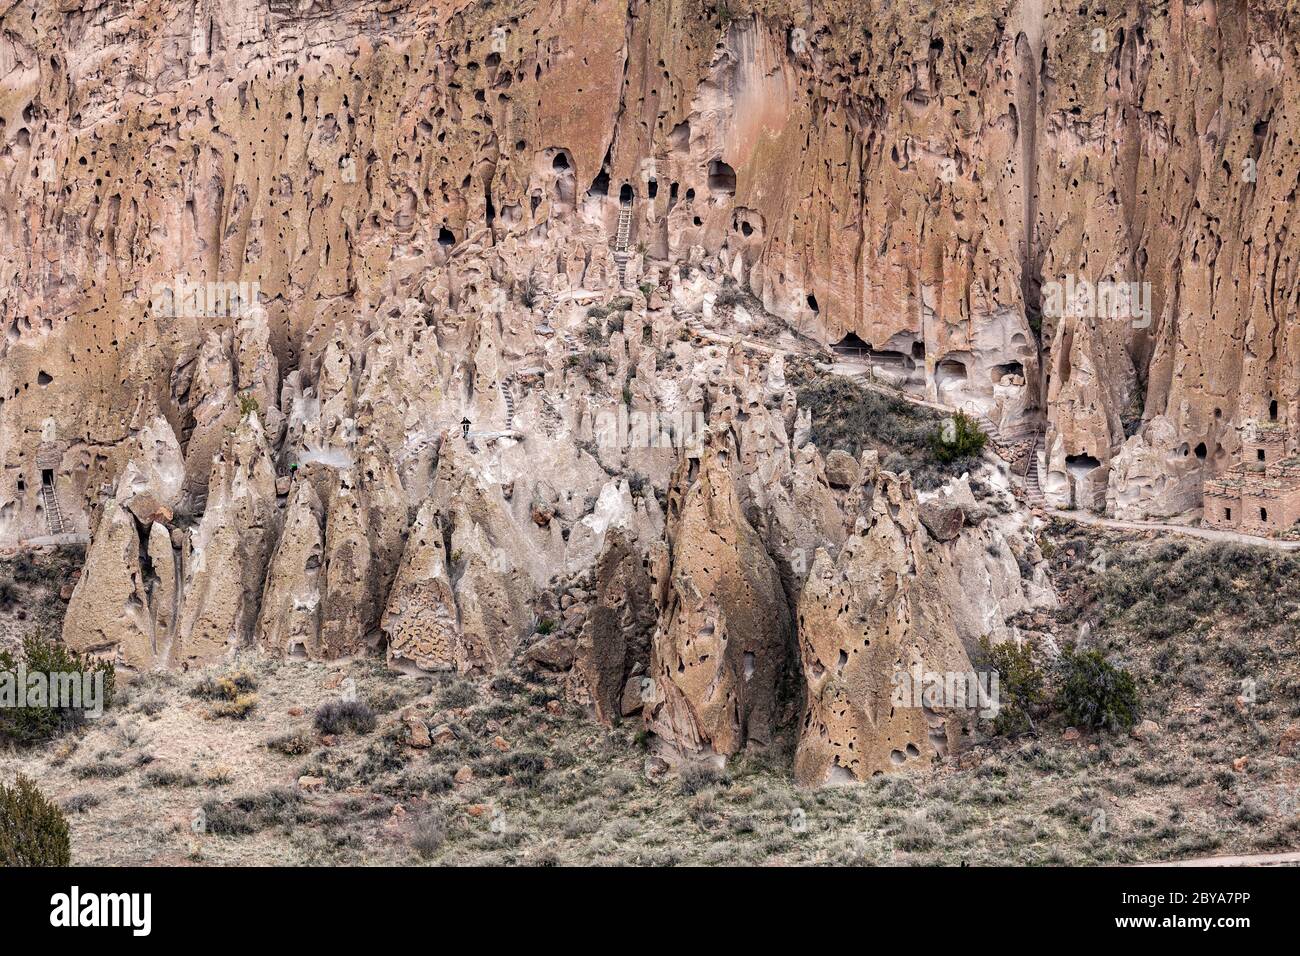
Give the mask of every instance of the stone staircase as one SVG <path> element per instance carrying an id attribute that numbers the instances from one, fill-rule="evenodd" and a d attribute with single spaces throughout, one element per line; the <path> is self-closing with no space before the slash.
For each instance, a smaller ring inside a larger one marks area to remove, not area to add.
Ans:
<path id="1" fill-rule="evenodd" d="M 1027 459 L 1023 476 L 1026 495 L 1027 500 L 1032 507 L 1046 508 L 1046 501 L 1041 488 L 1041 479 L 1038 464 L 1037 452 L 1042 438 L 1042 432 L 1036 432 Z"/>
<path id="2" fill-rule="evenodd" d="M 66 529 L 54 485 L 42 483 L 41 496 L 49 530 L 51 535 L 63 535 Z"/>
<path id="3" fill-rule="evenodd" d="M 626 288 L 626 269 L 629 256 L 628 247 L 629 247 L 633 208 L 632 201 L 623 202 L 620 208 L 618 226 L 616 236 L 614 257 L 618 274 L 619 288 Z"/>

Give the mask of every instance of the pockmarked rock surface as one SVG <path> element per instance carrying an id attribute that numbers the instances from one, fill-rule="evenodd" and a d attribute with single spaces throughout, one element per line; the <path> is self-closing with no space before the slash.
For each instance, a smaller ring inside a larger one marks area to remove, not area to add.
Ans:
<path id="1" fill-rule="evenodd" d="M 910 667 L 968 670 L 979 638 L 1018 639 L 1015 616 L 1055 601 L 1030 519 L 993 455 L 933 496 L 912 491 L 906 460 L 816 443 L 799 384 L 838 358 L 869 385 L 971 414 L 1003 444 L 1037 449 L 1045 501 L 1135 519 L 1197 520 L 1208 486 L 1231 526 L 1281 534 L 1299 513 L 1271 499 L 1300 487 L 1300 327 L 1294 320 L 1300 240 L 1288 224 L 1300 171 L 1295 30 L 1284 3 L 1077 6 L 1048 0 L 983 0 L 971 5 L 773 0 L 560 3 L 354 0 L 332 5 L 154 3 L 134 6 L 18 0 L 0 9 L 0 548 L 71 536 L 90 543 L 61 631 L 66 644 L 136 672 L 196 667 L 248 653 L 315 662 L 375 654 L 394 669 L 489 676 L 514 665 L 543 667 L 600 721 L 640 720 L 668 755 L 721 759 L 771 745 L 801 719 L 796 774 L 809 786 L 864 777 L 950 756 L 970 730 L 969 708 L 887 709 L 889 681 Z"/>

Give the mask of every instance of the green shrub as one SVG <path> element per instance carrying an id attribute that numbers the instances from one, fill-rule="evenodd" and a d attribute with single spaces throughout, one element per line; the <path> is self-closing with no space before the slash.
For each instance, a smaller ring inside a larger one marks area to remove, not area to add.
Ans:
<path id="1" fill-rule="evenodd" d="M 286 756 L 301 756 L 311 751 L 315 744 L 314 740 L 306 731 L 299 730 L 275 737 L 267 741 L 265 745 L 268 749 Z"/>
<path id="2" fill-rule="evenodd" d="M 11 788 L 0 782 L 0 867 L 16 866 L 25 867 L 69 866 L 71 862 L 69 829 L 63 812 L 46 798 L 27 777 L 19 775 Z"/>
<path id="3" fill-rule="evenodd" d="M 479 696 L 477 688 L 472 683 L 462 680 L 457 680 L 442 690 L 439 696 L 438 706 L 441 708 L 458 709 L 469 707 L 477 702 Z"/>
<path id="4" fill-rule="evenodd" d="M 966 448 L 982 440 L 967 435 L 950 445 L 938 441 L 945 424 L 935 412 L 892 395 L 868 388 L 840 375 L 809 375 L 796 366 L 788 373 L 797 388 L 799 406 L 810 411 L 812 426 L 811 439 L 824 454 L 834 449 L 844 450 L 856 459 L 868 448 L 880 453 L 883 468 L 898 473 L 910 471 L 916 489 L 927 490 L 940 486 L 947 478 L 974 470 L 980 459 L 972 454 L 954 454 L 958 448 Z M 983 438 L 973 420 L 967 418 L 970 425 Z M 938 444 L 945 449 L 941 456 Z"/>
<path id="5" fill-rule="evenodd" d="M 998 673 L 998 711 L 993 721 L 994 732 L 1001 735 L 1012 735 L 1035 730 L 1033 713 L 1045 703 L 1045 675 L 1035 660 L 1033 649 L 1028 643 L 1020 644 L 1010 640 L 994 645 L 986 638 L 981 639 L 981 646 L 988 657 L 989 666 Z"/>
<path id="6" fill-rule="evenodd" d="M 1109 729 L 1116 732 L 1129 729 L 1136 723 L 1139 707 L 1136 682 L 1128 671 L 1110 664 L 1098 650 L 1083 651 L 1065 650 L 1058 661 L 1055 707 L 1071 724 L 1097 729 Z"/>
<path id="7" fill-rule="evenodd" d="M 946 464 L 979 456 L 987 443 L 987 435 L 980 427 L 976 420 L 962 412 L 958 411 L 952 416 L 940 422 L 931 437 L 931 449 L 938 460 Z"/>
<path id="8" fill-rule="evenodd" d="M 115 671 L 112 663 L 90 659 L 70 650 L 60 643 L 38 635 L 30 635 L 24 640 L 22 660 L 9 651 L 0 651 L 0 674 L 12 674 L 16 676 L 21 662 L 27 673 L 73 675 L 79 686 L 84 686 L 84 678 L 102 675 L 102 706 L 106 709 L 111 705 L 114 693 Z M 0 706 L 0 740 L 7 740 L 25 746 L 50 740 L 82 725 L 87 719 L 87 700 L 81 700 L 82 706 L 50 706 L 48 699 L 45 706 L 33 706 L 29 698 L 26 707 Z"/>
<path id="9" fill-rule="evenodd" d="M 259 832 L 275 825 L 289 826 L 301 819 L 301 797 L 297 792 L 283 788 L 276 788 L 262 793 L 243 795 L 227 801 L 206 801 L 202 807 L 206 831 L 216 835 L 245 835 Z"/>
<path id="10" fill-rule="evenodd" d="M 230 700 L 222 700 L 215 703 L 210 710 L 210 715 L 215 718 L 226 718 L 240 720 L 246 719 L 257 706 L 258 698 L 256 694 L 241 694 Z"/>

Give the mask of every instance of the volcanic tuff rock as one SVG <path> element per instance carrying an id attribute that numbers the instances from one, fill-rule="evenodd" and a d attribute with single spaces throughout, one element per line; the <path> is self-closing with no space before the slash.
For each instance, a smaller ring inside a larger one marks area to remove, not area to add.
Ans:
<path id="1" fill-rule="evenodd" d="M 740 339 L 769 338 L 793 353 L 844 340 L 914 395 L 981 412 L 1009 439 L 1041 430 L 1046 500 L 1141 518 L 1195 510 L 1204 480 L 1238 459 L 1241 428 L 1268 419 L 1300 451 L 1300 333 L 1294 319 L 1300 249 L 1289 228 L 1300 171 L 1297 50 L 1283 0 L 1162 5 L 1013 0 L 958 4 L 850 0 L 592 1 L 349 0 L 318 6 L 18 1 L 0 13 L 0 546 L 60 531 L 91 535 L 87 563 L 68 610 L 65 640 L 131 667 L 182 666 L 257 646 L 270 654 L 328 660 L 382 643 L 393 665 L 490 671 L 514 657 L 553 581 L 595 572 L 598 584 L 574 663 L 602 719 L 623 709 L 649 618 L 617 596 L 656 597 L 648 724 L 683 751 L 725 754 L 771 738 L 792 607 L 825 625 L 824 648 L 797 637 L 825 736 L 804 737 L 801 777 L 883 767 L 903 736 L 928 760 L 929 723 L 872 724 L 892 661 L 855 654 L 849 691 L 827 682 L 841 648 L 878 631 L 888 614 L 937 624 L 935 636 L 895 627 L 888 640 L 922 660 L 951 663 L 982 634 L 1009 637 L 1008 615 L 1052 600 L 1024 517 L 989 517 L 962 498 L 917 501 L 868 454 L 857 464 L 813 445 L 781 352 L 750 352 Z M 1144 283 L 1137 315 L 1043 313 L 1044 294 L 1066 281 Z M 619 406 L 668 417 L 667 443 L 646 445 L 609 415 Z M 811 603 L 835 592 L 880 619 L 861 623 Z M 678 439 L 698 415 L 712 429 L 704 451 Z M 893 576 L 870 584 L 866 555 Z M 861 743 L 856 765 L 837 746 Z"/>
<path id="2" fill-rule="evenodd" d="M 650 672 L 654 685 L 645 713 L 647 726 L 682 753 L 732 755 L 750 742 L 770 742 L 777 713 L 777 691 L 790 637 L 790 616 L 780 578 L 757 533 L 743 515 L 733 474 L 737 448 L 729 430 L 708 430 L 699 460 L 684 459 L 670 490 L 667 545 L 655 568 L 659 623 L 653 639 Z"/>
<path id="3" fill-rule="evenodd" d="M 795 767 L 796 779 L 807 785 L 865 779 L 873 774 L 894 770 L 913 760 L 928 762 L 957 747 L 964 729 L 960 715 L 945 708 L 925 708 L 897 703 L 894 695 L 901 677 L 928 672 L 973 672 L 944 598 L 959 586 L 941 547 L 925 533 L 910 484 L 884 472 L 873 500 L 871 519 L 861 519 L 835 561 L 825 550 L 818 550 L 797 610 L 806 704 Z"/>
<path id="4" fill-rule="evenodd" d="M 1139 473 L 1104 469 L 1075 495 L 1081 479 L 1166 416 L 1180 441 L 1208 449 L 1194 466 L 1204 478 L 1232 462 L 1235 433 L 1252 419 L 1277 415 L 1295 447 L 1300 419 L 1300 342 L 1293 321 L 1296 249 L 1285 219 L 1297 183 L 1295 49 L 1280 0 L 1171 7 L 1005 0 L 968 5 L 737 0 L 719 8 L 683 2 L 501 5 L 353 0 L 324 17 L 279 6 L 163 4 L 104 19 L 96 2 L 70 7 L 24 0 L 0 13 L 0 236 L 0 326 L 0 437 L 6 481 L 0 489 L 0 540 L 44 533 L 31 470 L 38 445 L 60 446 L 56 481 L 72 526 L 85 529 L 102 485 L 117 478 L 138 392 L 151 394 L 183 439 L 196 509 L 236 390 L 254 397 L 273 441 L 280 431 L 279 378 L 307 388 L 336 332 L 363 314 L 494 310 L 503 322 L 502 359 L 539 334 L 516 297 L 606 286 L 615 272 L 609 247 L 625 183 L 631 194 L 630 276 L 683 264 L 667 295 L 679 307 L 713 295 L 704 275 L 731 277 L 770 310 L 826 343 L 852 333 L 904 368 L 927 394 L 976 402 L 1004 429 L 1032 429 L 1046 412 L 1050 501 L 1118 502 L 1131 516 L 1173 507 L 1146 472 L 1169 465 L 1163 447 Z M 1041 287 L 1069 279 L 1149 283 L 1149 316 L 1042 316 Z M 258 284 L 252 315 L 198 317 L 158 308 L 156 289 L 185 281 Z"/>
<path id="5" fill-rule="evenodd" d="M 610 723 L 621 716 L 628 716 L 641 706 L 641 677 L 649 667 L 651 639 L 656 620 L 647 555 L 620 531 L 613 531 L 607 537 L 595 571 L 596 594 L 593 606 L 588 609 L 576 649 L 576 698 L 591 704 L 599 721 Z M 629 682 L 636 682 L 630 691 Z"/>

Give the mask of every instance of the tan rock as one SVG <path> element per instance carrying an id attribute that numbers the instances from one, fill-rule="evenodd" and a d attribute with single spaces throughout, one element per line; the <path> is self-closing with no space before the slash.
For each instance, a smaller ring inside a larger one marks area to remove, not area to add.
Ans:
<path id="1" fill-rule="evenodd" d="M 859 464 L 853 457 L 846 452 L 836 449 L 827 453 L 825 460 L 825 473 L 828 481 L 834 487 L 848 489 L 857 482 L 860 472 Z"/>
<path id="2" fill-rule="evenodd" d="M 184 596 L 172 657 L 175 663 L 217 660 L 252 642 L 266 569 L 280 524 L 274 488 L 274 470 L 262 428 L 256 414 L 249 413 L 230 434 L 214 462 L 208 489 L 208 503 L 202 520 L 190 538 L 191 554 L 185 565 Z"/>
<path id="3" fill-rule="evenodd" d="M 628 716 L 640 708 L 639 693 L 634 710 L 627 710 L 624 688 L 634 670 L 644 671 L 649 665 L 651 636 L 656 623 L 656 611 L 644 555 L 624 533 L 616 529 L 607 535 L 595 572 L 596 596 L 584 619 L 576 647 L 575 675 L 580 681 L 598 719 L 607 724 L 619 716 Z"/>
<path id="4" fill-rule="evenodd" d="M 974 672 L 947 607 L 947 596 L 958 587 L 947 562 L 938 556 L 921 520 L 910 484 L 885 471 L 873 496 L 871 520 L 861 519 L 835 562 L 824 550 L 818 552 L 799 603 L 800 643 L 807 702 L 795 762 L 796 781 L 807 786 L 864 780 L 877 773 L 927 765 L 954 750 L 970 714 L 962 703 L 925 695 L 930 675 Z"/>
<path id="5" fill-rule="evenodd" d="M 779 576 L 759 537 L 743 515 L 731 469 L 736 453 L 729 431 L 718 432 L 707 430 L 698 464 L 686 458 L 679 467 L 670 494 L 666 577 L 656 589 L 662 595 L 659 624 L 652 643 L 650 675 L 654 682 L 653 699 L 645 708 L 646 726 L 679 752 L 733 754 L 750 742 L 770 743 L 776 719 L 776 697 L 791 624 Z"/>
<path id="6" fill-rule="evenodd" d="M 267 573 L 256 632 L 259 647 L 275 656 L 320 658 L 324 656 L 320 641 L 320 608 L 322 597 L 323 559 L 322 508 L 311 482 L 299 482 L 287 511 L 283 531 L 273 553 Z"/>

